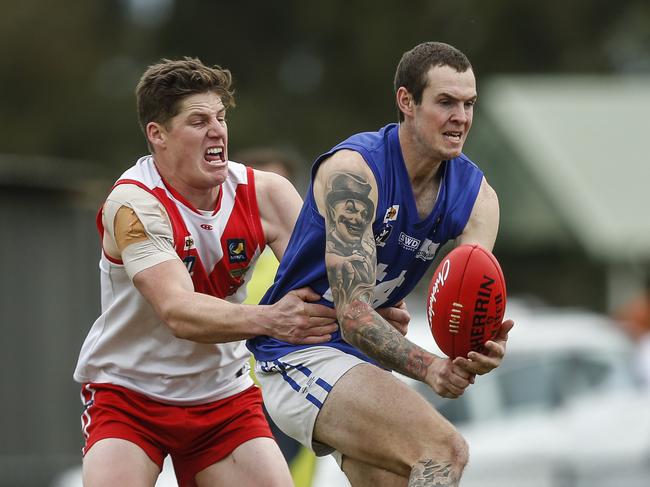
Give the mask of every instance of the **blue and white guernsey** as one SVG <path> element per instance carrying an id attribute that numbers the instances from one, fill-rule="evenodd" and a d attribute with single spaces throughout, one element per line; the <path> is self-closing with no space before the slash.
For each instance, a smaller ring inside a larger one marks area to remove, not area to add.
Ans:
<path id="1" fill-rule="evenodd" d="M 425 273 L 444 243 L 459 236 L 465 227 L 479 191 L 483 175 L 482 171 L 464 155 L 444 162 L 441 167 L 442 175 L 440 187 L 434 208 L 428 216 L 420 220 L 407 171 L 400 148 L 397 124 L 390 124 L 376 132 L 367 132 L 354 135 L 319 157 L 312 167 L 312 180 L 320 163 L 335 152 L 342 149 L 354 150 L 361 154 L 373 172 L 378 186 L 378 204 L 372 227 L 377 248 L 377 265 L 374 308 L 392 306 L 407 296 Z M 324 259 L 326 238 L 325 221 L 318 211 L 310 184 L 304 204 L 273 284 L 262 300 L 261 304 L 273 304 L 293 289 L 309 286 L 323 297 L 320 303 L 333 306 L 331 290 L 329 286 Z M 293 351 L 314 345 L 294 345 L 266 336 L 260 336 L 248 341 L 248 347 L 259 361 L 273 361 Z M 376 363 L 353 346 L 345 342 L 338 330 L 326 345 L 335 347 L 369 362 Z"/>

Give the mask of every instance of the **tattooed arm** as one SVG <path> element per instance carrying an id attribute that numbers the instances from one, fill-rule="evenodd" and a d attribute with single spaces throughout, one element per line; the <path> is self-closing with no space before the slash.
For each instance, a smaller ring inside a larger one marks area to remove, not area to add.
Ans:
<path id="1" fill-rule="evenodd" d="M 378 197 L 377 185 L 373 174 L 359 153 L 342 149 L 320 164 L 314 183 L 314 196 L 320 212 L 325 219 L 326 237 L 325 262 L 342 335 L 344 339 L 386 367 L 418 380 L 426 382 L 439 394 L 446 397 L 456 397 L 462 394 L 473 378 L 467 373 L 454 366 L 450 360 L 437 357 L 406 339 L 372 308 L 376 278 L 376 249 L 372 229 Z"/>

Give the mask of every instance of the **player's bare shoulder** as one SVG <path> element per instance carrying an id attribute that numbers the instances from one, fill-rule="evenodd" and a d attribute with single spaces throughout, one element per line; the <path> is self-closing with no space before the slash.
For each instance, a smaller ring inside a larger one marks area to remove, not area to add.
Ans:
<path id="1" fill-rule="evenodd" d="M 483 177 L 482 181 L 477 198 L 477 203 L 488 206 L 490 211 L 496 211 L 498 214 L 499 208 L 499 202 L 497 193 L 489 183 L 485 177 Z"/>
<path id="2" fill-rule="evenodd" d="M 361 154 L 353 150 L 343 149 L 336 152 L 321 162 L 317 170 L 316 175 L 315 183 L 321 183 L 329 178 L 333 172 L 350 172 L 373 175 Z"/>
<path id="3" fill-rule="evenodd" d="M 360 153 L 352 150 L 348 150 L 344 149 L 336 152 L 326 159 L 319 165 L 314 180 L 313 188 L 314 196 L 319 210 L 324 216 L 325 212 L 327 195 L 331 193 L 336 181 L 340 182 L 342 177 L 348 180 L 353 180 L 363 185 L 367 185 L 368 191 L 366 195 L 376 206 L 377 196 L 377 186 L 374 174 Z"/>
<path id="4" fill-rule="evenodd" d="M 255 169 L 254 172 L 256 197 L 258 201 L 258 206 L 262 215 L 267 212 L 265 207 L 269 205 L 273 207 L 277 207 L 300 200 L 299 204 L 301 204 L 300 197 L 292 183 L 284 177 L 276 173 L 272 172 Z"/>
<path id="5" fill-rule="evenodd" d="M 292 183 L 281 175 L 271 172 L 254 169 L 255 189 L 259 212 L 267 243 L 271 244 L 279 240 L 287 240 L 296 221 L 302 205 L 302 199 Z"/>
<path id="6" fill-rule="evenodd" d="M 498 197 L 496 191 L 492 188 L 484 176 L 479 191 L 468 221 L 462 233 L 457 240 L 457 244 L 468 244 L 477 243 L 489 250 L 493 248 L 496 240 L 500 218 Z"/>

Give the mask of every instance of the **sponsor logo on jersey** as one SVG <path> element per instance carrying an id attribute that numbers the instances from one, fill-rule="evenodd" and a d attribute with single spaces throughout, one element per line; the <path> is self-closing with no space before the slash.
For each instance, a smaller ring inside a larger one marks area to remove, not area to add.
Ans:
<path id="1" fill-rule="evenodd" d="M 440 244 L 434 242 L 429 239 L 425 239 L 416 254 L 416 258 L 420 259 L 424 261 L 433 260 Z"/>
<path id="2" fill-rule="evenodd" d="M 201 223 L 200 227 L 205 230 L 209 230 L 207 231 L 213 230 L 213 226 L 209 224 L 204 224 L 206 223 L 202 224 Z"/>
<path id="3" fill-rule="evenodd" d="M 393 205 L 387 209 L 383 220 L 383 223 L 387 223 L 391 221 L 395 221 L 397 218 L 399 210 L 399 205 Z"/>
<path id="4" fill-rule="evenodd" d="M 379 232 L 375 237 L 375 241 L 376 245 L 381 247 L 385 246 L 386 242 L 390 236 L 390 235 L 392 231 L 392 226 L 388 224 L 386 224 L 381 228 Z"/>
<path id="5" fill-rule="evenodd" d="M 191 235 L 189 235 L 185 237 L 184 242 L 184 250 L 190 250 L 194 248 L 194 240 Z"/>
<path id="6" fill-rule="evenodd" d="M 189 274 L 192 275 L 194 266 L 196 261 L 196 256 L 190 255 L 191 256 L 186 256 L 183 260 L 183 262 L 187 268 Z"/>
<path id="7" fill-rule="evenodd" d="M 409 236 L 402 231 L 399 236 L 399 244 L 406 249 L 412 251 L 416 251 L 419 247 L 421 242 L 419 239 Z"/>
<path id="8" fill-rule="evenodd" d="M 231 263 L 235 263 L 244 262 L 248 260 L 246 253 L 245 243 L 245 239 L 228 239 L 227 242 L 229 261 Z"/>

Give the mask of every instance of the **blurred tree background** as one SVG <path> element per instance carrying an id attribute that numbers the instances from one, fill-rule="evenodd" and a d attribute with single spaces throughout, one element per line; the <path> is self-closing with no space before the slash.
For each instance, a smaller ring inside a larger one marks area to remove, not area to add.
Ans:
<path id="1" fill-rule="evenodd" d="M 650 71 L 650 3 L 645 0 L 583 0 L 534 2 L 530 1 L 414 0 L 407 2 L 386 2 L 367 0 L 309 2 L 294 0 L 279 2 L 233 2 L 190 0 L 70 0 L 63 3 L 34 0 L 15 2 L 4 1 L 0 18 L 0 88 L 2 92 L 0 154 L 45 155 L 93 161 L 116 168 L 125 168 L 147 150 L 136 121 L 133 89 L 144 68 L 162 57 L 197 56 L 205 62 L 229 67 L 235 76 L 238 106 L 229 115 L 232 151 L 252 145 L 268 144 L 293 147 L 308 161 L 351 132 L 373 129 L 395 119 L 391 77 L 402 52 L 423 40 L 440 40 L 454 44 L 470 56 L 480 82 L 495 73 L 602 73 Z"/>

